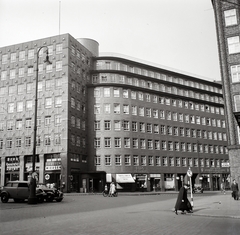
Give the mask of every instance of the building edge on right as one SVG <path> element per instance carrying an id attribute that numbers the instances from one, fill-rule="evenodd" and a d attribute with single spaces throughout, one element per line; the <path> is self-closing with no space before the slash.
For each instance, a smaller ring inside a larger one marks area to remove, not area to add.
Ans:
<path id="1" fill-rule="evenodd" d="M 228 136 L 228 145 L 230 165 L 231 180 L 236 179 L 240 184 L 240 26 L 240 1 L 238 0 L 224 1 L 226 0 L 211 0 L 214 9 L 215 19 L 217 38 L 221 76 L 223 86 L 223 90 L 225 106 L 226 120 Z"/>

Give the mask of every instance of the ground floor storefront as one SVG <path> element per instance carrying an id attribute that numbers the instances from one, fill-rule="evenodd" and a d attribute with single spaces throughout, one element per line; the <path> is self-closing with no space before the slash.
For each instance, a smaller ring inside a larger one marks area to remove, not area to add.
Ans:
<path id="1" fill-rule="evenodd" d="M 129 172 L 119 173 L 115 172 L 111 173 L 103 171 L 102 172 L 96 171 L 90 172 L 82 168 L 80 164 L 76 163 L 68 163 L 66 155 L 67 154 L 58 153 L 54 154 L 42 154 L 36 156 L 35 163 L 36 161 L 37 183 L 53 184 L 64 192 L 77 192 L 81 193 L 98 192 L 102 192 L 106 186 L 108 189 L 111 182 L 115 183 L 117 190 L 122 191 L 134 192 L 135 191 L 178 191 L 184 183 L 190 183 L 190 178 L 187 174 L 187 169 L 180 172 L 150 172 Z M 222 168 L 203 168 L 192 172 L 191 181 L 192 185 L 200 185 L 205 190 L 221 190 L 223 184 L 225 189 L 230 189 L 231 177 L 229 167 L 224 167 Z M 12 180 L 29 180 L 32 172 L 32 156 L 13 156 L 9 157 L 1 158 L 0 173 L 1 171 L 1 186 Z"/>

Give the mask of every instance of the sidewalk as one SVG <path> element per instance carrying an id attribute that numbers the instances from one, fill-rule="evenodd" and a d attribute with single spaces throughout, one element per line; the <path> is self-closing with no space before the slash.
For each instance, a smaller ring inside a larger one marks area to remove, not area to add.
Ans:
<path id="1" fill-rule="evenodd" d="M 189 216 L 199 216 L 210 217 L 229 218 L 240 219 L 240 200 L 234 200 L 231 196 L 231 191 L 228 191 L 224 194 L 219 191 L 206 191 L 201 195 L 197 194 L 193 194 L 193 214 L 186 214 Z M 118 192 L 119 196 L 143 196 L 152 195 L 171 194 L 175 194 L 177 198 L 178 192 L 172 191 L 165 192 Z M 68 193 L 63 196 L 71 196 L 75 195 L 84 196 L 93 195 L 92 193 Z M 191 202 L 191 196 L 188 192 L 188 198 Z M 96 193 L 95 195 L 101 195 L 101 193 Z M 171 211 L 174 211 L 173 207 Z"/>
<path id="2" fill-rule="evenodd" d="M 231 196 L 231 192 L 229 191 L 230 192 L 226 192 L 226 194 L 220 193 L 214 195 L 208 196 L 196 197 L 196 200 L 193 196 L 193 209 L 194 213 L 191 215 L 198 216 L 202 216 L 226 218 L 231 218 L 240 219 L 240 200 L 234 200 Z"/>

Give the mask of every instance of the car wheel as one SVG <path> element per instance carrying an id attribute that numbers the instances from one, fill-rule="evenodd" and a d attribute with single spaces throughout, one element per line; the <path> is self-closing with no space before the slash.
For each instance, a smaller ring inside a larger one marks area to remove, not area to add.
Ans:
<path id="1" fill-rule="evenodd" d="M 2 203 L 7 203 L 9 199 L 9 196 L 5 193 L 1 195 L 1 199 Z"/>
<path id="2" fill-rule="evenodd" d="M 58 202 L 60 202 L 64 199 L 62 198 L 58 199 L 55 200 Z"/>
<path id="3" fill-rule="evenodd" d="M 46 201 L 48 202 L 52 202 L 54 198 L 54 196 L 52 195 L 48 195 Z"/>
<path id="4" fill-rule="evenodd" d="M 38 203 L 43 203 L 44 201 L 44 197 L 43 196 L 39 196 L 38 199 Z"/>

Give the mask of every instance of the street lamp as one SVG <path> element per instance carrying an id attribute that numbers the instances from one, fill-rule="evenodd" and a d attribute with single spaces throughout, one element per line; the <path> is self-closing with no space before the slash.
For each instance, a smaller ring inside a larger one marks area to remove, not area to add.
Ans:
<path id="1" fill-rule="evenodd" d="M 39 54 L 41 50 L 41 49 L 46 48 L 46 58 L 44 61 L 44 63 L 49 64 L 47 65 L 52 64 L 49 60 L 48 52 L 48 48 L 47 46 L 43 46 L 39 48 L 37 52 L 37 56 L 36 75 L 36 79 L 35 98 L 35 103 L 34 122 L 34 128 L 33 147 L 32 168 L 32 172 L 30 182 L 30 192 L 28 200 L 28 204 L 35 204 L 37 203 L 36 190 L 36 177 L 35 166 L 36 148 L 36 144 L 37 126 L 37 122 L 38 96 L 37 98 L 38 92 L 38 75 L 39 67 L 38 69 L 39 58 Z"/>

